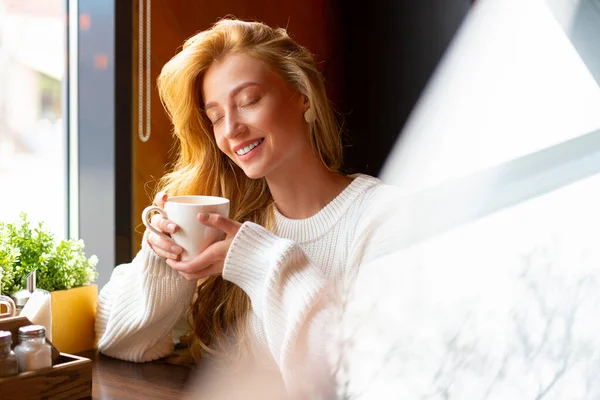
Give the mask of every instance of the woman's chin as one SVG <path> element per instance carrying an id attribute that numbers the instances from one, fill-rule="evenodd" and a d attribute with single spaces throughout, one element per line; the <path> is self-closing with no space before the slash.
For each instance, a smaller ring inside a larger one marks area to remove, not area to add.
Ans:
<path id="1" fill-rule="evenodd" d="M 243 169 L 247 177 L 254 180 L 263 178 L 265 175 L 264 171 L 262 169 L 254 168 L 246 168 L 248 169 Z"/>

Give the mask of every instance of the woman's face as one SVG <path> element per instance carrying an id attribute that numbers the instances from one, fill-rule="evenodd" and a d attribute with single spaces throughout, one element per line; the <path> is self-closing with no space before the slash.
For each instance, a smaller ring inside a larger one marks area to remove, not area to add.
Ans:
<path id="1" fill-rule="evenodd" d="M 280 172 L 295 162 L 299 162 L 306 153 L 311 151 L 308 127 L 303 118 L 303 114 L 307 107 L 304 96 L 295 91 L 276 73 L 271 70 L 266 63 L 246 54 L 235 54 L 215 63 L 206 71 L 202 88 L 206 114 L 212 123 L 217 146 L 244 171 L 247 176 L 253 179 L 265 177 L 276 171 Z"/>

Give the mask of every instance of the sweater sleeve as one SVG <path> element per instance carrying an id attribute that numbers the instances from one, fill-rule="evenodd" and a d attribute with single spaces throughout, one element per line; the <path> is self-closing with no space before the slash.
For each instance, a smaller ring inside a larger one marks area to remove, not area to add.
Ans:
<path id="1" fill-rule="evenodd" d="M 300 247 L 292 241 L 278 237 L 259 225 L 249 222 L 245 222 L 231 244 L 224 266 L 223 277 L 241 287 L 250 298 L 254 312 L 263 324 L 266 344 L 281 373 L 288 392 L 299 394 L 329 393 L 333 388 L 332 371 L 328 366 L 328 347 L 333 333 L 329 330 L 336 316 L 334 297 L 335 289 L 319 269 L 312 266 Z"/>
<path id="2" fill-rule="evenodd" d="M 131 263 L 118 266 L 113 272 L 110 280 L 103 288 L 98 297 L 96 321 L 95 325 L 99 351 L 106 355 L 128 361 L 139 362 L 151 361 L 169 355 L 173 350 L 171 332 L 174 326 L 190 305 L 196 286 L 196 282 L 187 280 L 167 265 L 164 259 L 158 256 L 144 240 L 140 251 Z"/>
<path id="3" fill-rule="evenodd" d="M 279 237 L 259 225 L 249 222 L 244 223 L 233 241 L 225 261 L 223 277 L 241 287 L 250 298 L 254 313 L 262 322 L 266 344 L 282 375 L 287 390 L 307 398 L 315 398 L 315 388 L 322 398 L 332 398 L 337 378 L 336 365 L 339 361 L 340 341 L 347 340 L 339 329 L 343 311 L 342 303 L 359 269 L 366 263 L 373 262 L 398 248 L 406 239 L 408 218 L 400 203 L 401 193 L 394 188 L 384 187 L 374 192 L 361 209 L 361 218 L 357 218 L 348 259 L 343 267 L 344 275 L 338 284 L 327 278 L 319 266 L 313 265 L 298 245 L 293 241 Z"/>

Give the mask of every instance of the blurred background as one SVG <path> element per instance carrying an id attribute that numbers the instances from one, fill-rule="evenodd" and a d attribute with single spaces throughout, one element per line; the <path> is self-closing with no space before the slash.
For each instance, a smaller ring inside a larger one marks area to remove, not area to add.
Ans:
<path id="1" fill-rule="evenodd" d="M 66 155 L 66 129 L 63 112 L 63 92 L 66 79 L 66 30 L 63 0 L 35 1 L 21 1 L 1 0 L 0 5 L 0 190 L 2 194 L 0 220 L 12 222 L 22 210 L 36 220 L 44 220 L 58 237 L 66 237 Z"/>

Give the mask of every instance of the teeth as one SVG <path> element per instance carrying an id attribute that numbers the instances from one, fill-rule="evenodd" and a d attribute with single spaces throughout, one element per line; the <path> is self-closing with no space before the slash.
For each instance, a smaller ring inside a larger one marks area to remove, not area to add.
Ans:
<path id="1" fill-rule="evenodd" d="M 255 142 L 237 151 L 236 154 L 241 155 L 239 156 L 246 154 L 261 143 L 262 143 L 263 139 L 260 139 Z"/>

